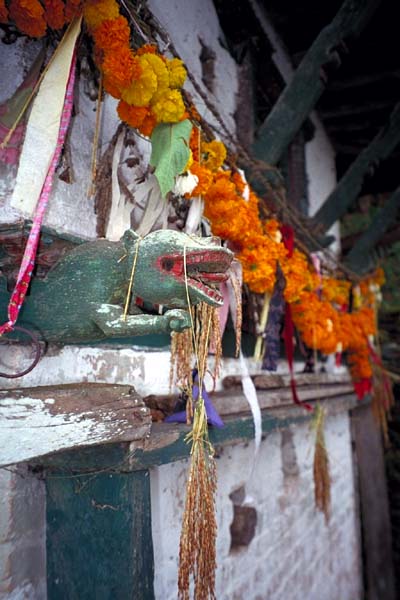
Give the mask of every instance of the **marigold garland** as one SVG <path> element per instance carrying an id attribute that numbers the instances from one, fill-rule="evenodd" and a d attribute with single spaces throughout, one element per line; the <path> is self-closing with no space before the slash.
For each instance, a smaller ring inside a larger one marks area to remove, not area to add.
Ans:
<path id="1" fill-rule="evenodd" d="M 294 322 L 306 344 L 327 354 L 340 350 L 348 350 L 351 373 L 356 380 L 370 377 L 372 372 L 368 353 L 368 337 L 376 334 L 374 311 L 377 290 L 383 282 L 383 271 L 379 271 L 353 289 L 353 313 L 347 313 L 351 283 L 345 280 L 318 276 L 304 254 L 296 249 L 290 258 L 281 240 L 279 223 L 275 219 L 262 220 L 259 215 L 259 200 L 238 171 L 224 170 L 227 150 L 221 141 L 204 139 L 197 127 L 193 127 L 190 143 L 191 159 L 186 167 L 199 180 L 190 197 L 203 196 L 205 204 L 205 217 L 210 221 L 213 233 L 228 241 L 242 264 L 244 281 L 254 293 L 272 293 L 275 281 L 276 265 L 278 260 L 286 279 L 285 300 L 291 304 Z M 184 104 L 180 90 L 186 78 L 186 69 L 179 58 L 170 59 L 158 54 L 155 45 L 147 44 L 136 50 L 132 49 L 130 42 L 131 34 L 128 20 L 121 14 L 117 0 L 45 0 L 41 3 L 37 0 L 0 0 L 0 22 L 7 23 L 12 21 L 21 32 L 31 37 L 44 37 L 48 28 L 61 29 L 81 10 L 95 44 L 94 57 L 103 75 L 104 89 L 120 101 L 117 110 L 121 119 L 148 137 L 158 123 L 177 122 L 186 116 Z M 201 120 L 194 106 L 188 108 L 190 117 L 197 121 Z"/>

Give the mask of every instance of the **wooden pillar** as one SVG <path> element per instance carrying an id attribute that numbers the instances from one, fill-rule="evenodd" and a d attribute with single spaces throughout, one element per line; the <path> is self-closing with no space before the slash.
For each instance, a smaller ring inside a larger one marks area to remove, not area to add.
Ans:
<path id="1" fill-rule="evenodd" d="M 380 430 L 373 417 L 370 404 L 363 404 L 352 411 L 352 425 L 359 487 L 364 565 L 365 573 L 364 579 L 366 587 L 365 594 L 365 600 L 395 600 L 391 531 L 382 443 Z"/>
<path id="2" fill-rule="evenodd" d="M 119 472 L 100 472 L 96 474 L 72 475 L 66 470 L 50 476 L 46 479 L 47 497 L 47 562 L 48 600 L 150 600 L 154 599 L 153 582 L 154 573 L 150 499 L 150 478 L 148 470 L 123 473 Z"/>

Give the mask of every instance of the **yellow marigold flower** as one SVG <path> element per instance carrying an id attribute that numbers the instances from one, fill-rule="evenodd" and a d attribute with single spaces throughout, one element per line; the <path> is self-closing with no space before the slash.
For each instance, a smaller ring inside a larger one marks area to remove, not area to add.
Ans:
<path id="1" fill-rule="evenodd" d="M 157 78 L 157 91 L 161 91 L 167 88 L 169 83 L 169 77 L 167 68 L 162 59 L 158 55 L 150 53 L 146 53 L 141 56 L 141 60 L 146 61 L 148 65 L 150 65 L 154 72 Z"/>
<path id="2" fill-rule="evenodd" d="M 88 27 L 94 29 L 101 25 L 103 21 L 117 18 L 119 15 L 119 7 L 116 0 L 86 0 L 83 11 L 84 18 Z"/>
<path id="3" fill-rule="evenodd" d="M 158 122 L 178 122 L 181 118 L 185 111 L 185 108 L 182 97 L 179 91 L 168 89 L 161 93 L 157 93 L 156 100 L 152 106 L 152 110 Z"/>
<path id="4" fill-rule="evenodd" d="M 139 56 L 138 62 L 142 72 L 136 80 L 132 81 L 131 85 L 122 91 L 122 98 L 129 104 L 140 107 L 147 106 L 152 98 L 157 89 L 157 77 L 154 70 L 145 56 Z"/>
<path id="5" fill-rule="evenodd" d="M 221 167 L 225 160 L 227 154 L 225 146 L 221 141 L 214 140 L 209 143 L 202 143 L 201 148 L 201 152 L 205 155 L 205 159 L 202 163 L 205 167 L 213 171 L 217 170 Z"/>
<path id="6" fill-rule="evenodd" d="M 172 59 L 167 61 L 167 67 L 169 75 L 169 86 L 172 88 L 181 88 L 185 81 L 187 74 L 183 61 L 177 58 Z"/>
<path id="7" fill-rule="evenodd" d="M 193 163 L 193 154 L 191 150 L 189 148 L 189 158 L 185 167 L 182 172 L 184 172 L 188 171 L 191 167 Z"/>

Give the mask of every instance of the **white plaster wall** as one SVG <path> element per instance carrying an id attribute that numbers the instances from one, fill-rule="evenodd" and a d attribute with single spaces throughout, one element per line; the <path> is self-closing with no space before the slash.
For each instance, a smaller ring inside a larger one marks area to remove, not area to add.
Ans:
<path id="1" fill-rule="evenodd" d="M 236 96 L 238 89 L 238 69 L 234 60 L 219 41 L 223 36 L 212 0 L 205 0 L 190 2 L 186 0 L 172 0 L 168 2 L 168 11 L 164 0 L 150 0 L 148 4 L 161 24 L 168 33 L 179 55 L 211 102 L 215 105 L 230 133 L 234 136 L 236 128 L 234 120 L 234 115 L 236 108 Z M 201 46 L 199 39 L 216 54 L 215 67 L 215 84 L 213 92 L 208 91 L 202 81 L 202 69 L 200 60 Z M 192 94 L 198 111 L 207 121 L 216 126 L 218 138 L 226 139 L 221 127 L 207 108 L 203 100 L 195 91 L 188 79 L 184 87 Z"/>
<path id="2" fill-rule="evenodd" d="M 343 600 L 360 600 L 362 596 L 359 558 L 360 552 L 353 487 L 352 455 L 348 415 L 343 414 L 326 418 L 326 444 L 331 464 L 332 490 L 332 518 L 327 526 L 323 515 L 314 508 L 313 469 L 313 437 L 307 425 L 297 425 L 292 429 L 298 475 L 286 475 L 282 458 L 282 435 L 279 431 L 269 434 L 261 445 L 259 456 L 251 481 L 245 482 L 251 470 L 254 451 L 253 443 L 225 448 L 217 460 L 218 471 L 217 516 L 218 523 L 216 597 L 220 600 Z M 171 600 L 176 598 L 179 540 L 185 496 L 185 487 L 188 465 L 187 460 L 151 469 L 153 536 L 155 559 L 155 594 L 157 600 Z M 250 503 L 257 511 L 258 519 L 255 536 L 248 547 L 239 551 L 230 552 L 230 527 L 234 509 L 228 494 L 246 483 L 247 493 L 253 499 Z"/>
<path id="3" fill-rule="evenodd" d="M 28 472 L 26 468 L 20 467 L 14 472 L 4 469 L 0 469 L 0 599 L 9 600 L 46 600 L 45 556 L 45 497 L 44 482 Z"/>

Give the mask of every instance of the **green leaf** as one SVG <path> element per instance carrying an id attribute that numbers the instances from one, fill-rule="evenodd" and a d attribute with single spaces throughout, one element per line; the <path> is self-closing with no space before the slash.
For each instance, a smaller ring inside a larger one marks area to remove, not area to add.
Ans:
<path id="1" fill-rule="evenodd" d="M 174 187 L 175 181 L 175 177 L 181 173 L 188 161 L 190 153 L 189 148 L 189 140 L 192 128 L 192 124 L 189 120 L 185 120 L 174 124 L 164 123 L 159 125 L 155 128 L 151 137 L 152 147 L 152 152 L 150 160 L 150 165 L 156 168 L 155 175 L 159 183 L 163 198 Z"/>

